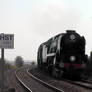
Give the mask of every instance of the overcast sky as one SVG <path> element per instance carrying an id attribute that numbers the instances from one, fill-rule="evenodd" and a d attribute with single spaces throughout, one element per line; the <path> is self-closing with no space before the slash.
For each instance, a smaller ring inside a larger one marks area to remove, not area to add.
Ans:
<path id="1" fill-rule="evenodd" d="M 0 33 L 7 33 L 14 34 L 15 38 L 14 36 L 14 49 L 5 50 L 5 58 L 9 60 L 14 60 L 16 56 L 22 56 L 24 60 L 36 60 L 37 52 L 37 50 L 39 46 L 42 42 L 46 41 L 53 36 L 60 33 L 64 33 L 66 29 L 76 30 L 79 34 L 84 35 L 84 36 L 86 39 L 86 53 L 89 54 L 92 49 L 92 40 L 91 42 L 92 34 L 92 0 L 0 0 Z"/>

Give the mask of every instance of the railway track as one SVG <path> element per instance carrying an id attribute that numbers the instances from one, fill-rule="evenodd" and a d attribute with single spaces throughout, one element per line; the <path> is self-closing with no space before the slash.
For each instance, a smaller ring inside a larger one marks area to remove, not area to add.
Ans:
<path id="1" fill-rule="evenodd" d="M 39 81 L 39 80 L 43 82 L 44 83 L 45 81 L 45 83 L 50 85 L 53 86 L 58 89 L 62 89 L 61 92 L 62 92 L 63 89 L 64 91 L 65 92 L 83 92 L 81 91 L 79 90 L 81 89 L 74 87 L 76 86 L 71 85 L 71 84 L 64 81 L 58 80 L 48 76 L 47 74 L 47 76 L 44 74 L 39 73 L 39 71 L 34 71 L 34 69 L 32 73 L 32 70 L 30 74 L 30 71 L 27 70 L 28 74 L 34 78 Z M 56 90 L 55 92 L 57 92 Z M 58 92 L 60 92 L 59 90 Z M 40 76 L 42 77 L 39 77 Z"/>
<path id="2" fill-rule="evenodd" d="M 90 89 L 92 89 L 92 80 L 83 80 L 81 81 L 89 84 L 89 86 L 91 86 Z"/>
<path id="3" fill-rule="evenodd" d="M 77 85 L 81 87 L 88 88 L 86 89 L 91 89 L 92 91 L 92 81 L 86 80 L 77 81 L 73 81 L 66 79 L 61 79 L 75 85 Z"/>
<path id="4" fill-rule="evenodd" d="M 19 69 L 15 71 L 15 75 L 18 81 L 30 92 L 33 92 L 30 88 L 26 86 L 26 85 L 20 78 L 17 74 L 17 73 L 19 70 Z"/>
<path id="5" fill-rule="evenodd" d="M 29 74 L 31 73 L 32 74 L 37 78 L 44 81 L 47 83 L 56 87 L 59 89 L 62 88 L 65 92 L 92 92 L 92 84 L 90 83 L 86 80 L 86 82 L 83 82 L 83 81 L 71 81 L 72 80 L 64 79 L 63 78 L 61 80 L 58 80 L 51 77 L 51 76 L 47 75 L 39 70 L 38 70 L 35 68 L 35 69 L 29 71 L 27 70 L 27 71 Z M 39 76 L 43 76 L 40 78 Z M 51 77 L 51 78 L 48 78 L 48 77 Z M 38 76 L 38 75 L 40 75 Z M 91 81 L 90 81 L 91 82 Z"/>
<path id="6" fill-rule="evenodd" d="M 27 72 L 29 75 L 30 76 L 37 81 L 46 86 L 50 88 L 56 92 L 64 92 L 64 91 L 54 86 L 49 84 L 50 83 L 47 83 L 36 77 L 30 73 L 29 72 L 27 68 Z"/>
<path id="7" fill-rule="evenodd" d="M 33 72 L 37 75 L 39 75 L 39 77 L 38 77 L 33 74 L 31 74 L 27 68 L 20 68 L 22 69 L 18 69 L 15 74 L 16 74 L 16 77 L 20 82 L 28 91 L 29 92 L 39 92 L 37 91 L 42 92 L 92 92 L 92 82 L 87 80 L 77 81 L 72 81 L 67 79 L 63 79 L 59 80 L 51 78 L 50 80 L 49 78 L 49 82 L 48 80 L 47 82 L 48 79 L 45 80 L 47 81 L 45 81 L 41 79 L 44 78 L 41 74 L 38 73 L 40 72 L 35 72 L 33 68 Z M 43 75 L 47 78 L 48 77 L 48 76 Z"/>
<path id="8" fill-rule="evenodd" d="M 84 82 L 92 84 L 92 80 L 81 80 Z"/>
<path id="9" fill-rule="evenodd" d="M 26 69 L 27 68 L 20 68 L 22 69 L 18 69 L 15 73 L 16 77 L 23 86 L 27 89 L 28 89 L 29 92 L 39 92 L 37 91 L 42 92 L 64 92 L 64 91 L 52 86 L 53 85 L 50 85 L 38 79 L 32 75 L 27 72 Z M 24 77 L 25 75 L 26 77 L 27 78 Z M 27 75 L 27 73 L 28 73 L 28 74 Z M 31 77 L 30 78 L 30 76 L 31 76 Z M 34 81 L 34 79 L 35 79 L 35 80 Z"/>

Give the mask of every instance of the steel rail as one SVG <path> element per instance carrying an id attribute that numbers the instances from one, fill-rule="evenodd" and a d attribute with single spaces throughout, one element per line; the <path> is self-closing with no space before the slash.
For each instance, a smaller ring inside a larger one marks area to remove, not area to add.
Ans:
<path id="1" fill-rule="evenodd" d="M 86 80 L 82 79 L 83 82 L 92 84 L 92 80 Z"/>
<path id="2" fill-rule="evenodd" d="M 30 76 L 37 81 L 50 88 L 56 92 L 64 92 L 64 91 L 58 88 L 56 88 L 56 87 L 49 84 L 39 79 L 30 73 L 29 74 L 29 69 L 27 69 L 27 72 L 29 76 Z"/>
<path id="3" fill-rule="evenodd" d="M 33 92 L 29 87 L 26 87 L 28 86 L 24 84 L 22 80 L 18 77 L 17 73 L 19 70 L 18 68 L 15 72 L 15 75 L 17 79 L 28 91 Z"/>
<path id="4" fill-rule="evenodd" d="M 62 78 L 62 80 L 75 85 L 83 87 L 88 89 L 92 89 L 92 83 L 90 83 L 86 81 L 73 81 L 66 79 Z"/>

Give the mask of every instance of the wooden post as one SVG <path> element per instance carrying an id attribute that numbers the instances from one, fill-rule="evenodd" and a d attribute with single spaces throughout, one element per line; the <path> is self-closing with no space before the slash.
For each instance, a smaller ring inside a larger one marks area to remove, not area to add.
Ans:
<path id="1" fill-rule="evenodd" d="M 0 68 L 0 92 L 4 92 L 4 48 L 2 48 L 1 51 L 1 55 Z"/>

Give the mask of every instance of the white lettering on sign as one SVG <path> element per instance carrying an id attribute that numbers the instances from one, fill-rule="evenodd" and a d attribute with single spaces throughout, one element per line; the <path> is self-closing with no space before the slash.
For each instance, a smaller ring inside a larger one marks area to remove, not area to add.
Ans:
<path id="1" fill-rule="evenodd" d="M 4 48 L 8 49 L 11 48 L 9 49 L 14 48 L 14 34 L 0 34 L 0 48 Z"/>

